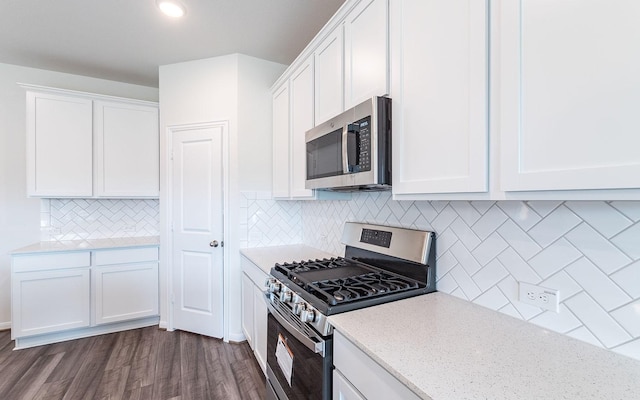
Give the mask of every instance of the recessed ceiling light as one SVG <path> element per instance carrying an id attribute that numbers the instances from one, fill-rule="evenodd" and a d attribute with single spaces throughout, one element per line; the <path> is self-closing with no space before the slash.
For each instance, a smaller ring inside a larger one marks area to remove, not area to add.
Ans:
<path id="1" fill-rule="evenodd" d="M 171 17 L 178 18 L 184 16 L 186 12 L 186 7 L 178 0 L 156 0 L 156 3 L 159 9 L 165 14 Z"/>

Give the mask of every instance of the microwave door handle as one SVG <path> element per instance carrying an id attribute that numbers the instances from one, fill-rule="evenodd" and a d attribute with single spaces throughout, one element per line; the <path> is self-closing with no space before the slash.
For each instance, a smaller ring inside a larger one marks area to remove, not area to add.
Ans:
<path id="1" fill-rule="evenodd" d="M 360 146 L 359 125 L 355 124 L 347 124 L 346 141 L 346 159 L 347 169 L 345 173 L 349 173 L 358 172 L 358 165 Z"/>
<path id="2" fill-rule="evenodd" d="M 342 152 L 343 172 L 344 174 L 348 174 L 350 173 L 349 169 L 348 144 L 348 136 L 349 134 L 348 125 L 343 126 L 342 145 Z"/>

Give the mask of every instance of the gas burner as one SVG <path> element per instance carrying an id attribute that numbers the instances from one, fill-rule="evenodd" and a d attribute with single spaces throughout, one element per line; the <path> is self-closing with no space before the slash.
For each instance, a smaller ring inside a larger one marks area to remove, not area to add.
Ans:
<path id="1" fill-rule="evenodd" d="M 290 274 L 301 273 L 312 271 L 335 268 L 343 267 L 348 265 L 349 261 L 341 257 L 332 257 L 334 258 L 320 260 L 320 259 L 296 262 L 291 263 L 275 264 L 282 269 L 286 271 Z"/>
<path id="2" fill-rule="evenodd" d="M 318 260 L 301 261 L 298 263 L 294 263 L 290 264 L 290 266 L 285 263 L 284 267 L 290 267 L 287 269 L 291 272 L 296 273 L 312 271 L 316 271 L 322 269 L 337 268 L 346 266 L 348 263 L 344 258 L 340 257 L 334 258 Z"/>
<path id="3" fill-rule="evenodd" d="M 419 288 L 419 283 L 410 279 L 383 272 L 373 272 L 357 276 L 339 279 L 325 280 L 311 283 L 307 287 L 308 290 L 321 294 L 326 298 L 328 302 L 332 305 L 368 298 L 385 295 L 389 293 L 399 292 Z"/>

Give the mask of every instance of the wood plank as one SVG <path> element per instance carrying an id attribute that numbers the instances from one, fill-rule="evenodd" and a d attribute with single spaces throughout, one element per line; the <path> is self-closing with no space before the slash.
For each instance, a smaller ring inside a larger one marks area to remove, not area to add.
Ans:
<path id="1" fill-rule="evenodd" d="M 42 385 L 39 390 L 36 394 L 33 400 L 62 400 L 72 380 L 73 379 L 60 380 L 52 382 L 47 382 Z"/>
<path id="2" fill-rule="evenodd" d="M 138 330 L 140 334 L 138 346 L 137 346 L 131 362 L 131 367 L 125 391 L 130 392 L 142 387 L 149 387 L 152 389 L 156 374 L 156 367 L 159 342 L 158 338 L 161 331 L 156 327 L 146 327 Z"/>
<path id="3" fill-rule="evenodd" d="M 167 399 L 181 395 L 181 370 L 179 338 L 180 332 L 161 332 L 158 336 L 159 346 L 158 344 L 157 358 L 155 368 L 155 376 L 152 399 Z"/>
<path id="4" fill-rule="evenodd" d="M 64 354 L 60 353 L 55 355 L 44 355 L 38 358 L 16 383 L 12 386 L 7 395 L 7 398 L 26 399 L 30 399 L 34 398 L 48 377 L 61 360 Z"/>
<path id="5" fill-rule="evenodd" d="M 97 336 L 95 341 L 89 351 L 90 356 L 83 361 L 79 370 L 64 397 L 65 400 L 82 399 L 92 399 L 99 387 L 99 385 L 105 372 L 105 367 L 117 339 L 117 334 L 109 334 L 107 335 Z"/>
<path id="6" fill-rule="evenodd" d="M 0 369 L 0 373 L 2 377 L 0 380 L 0 394 L 7 393 L 27 373 L 34 363 L 44 354 L 45 350 L 41 347 L 37 348 L 25 349 L 24 350 L 16 352 L 9 350 L 10 354 L 5 359 Z"/>
<path id="7" fill-rule="evenodd" d="M 182 387 L 182 396 L 188 399 L 210 398 L 209 393 L 210 391 L 206 368 L 204 361 L 204 350 L 202 337 L 198 335 L 186 332 L 180 332 L 181 357 Z"/>

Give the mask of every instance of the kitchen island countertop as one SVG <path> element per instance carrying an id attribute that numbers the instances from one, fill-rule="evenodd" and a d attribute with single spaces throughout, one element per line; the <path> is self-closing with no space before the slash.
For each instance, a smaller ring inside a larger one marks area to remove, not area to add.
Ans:
<path id="1" fill-rule="evenodd" d="M 592 399 L 623 400 L 640 399 L 640 361 L 629 358 L 443 293 L 434 293 L 331 316 L 328 320 L 336 329 L 399 380 L 422 398 L 437 400 L 490 399 L 532 399 Z"/>
<path id="2" fill-rule="evenodd" d="M 59 241 L 42 241 L 11 251 L 10 254 L 15 255 L 35 253 L 41 253 L 94 250 L 133 247 L 159 246 L 159 236 L 144 236 L 142 237 L 126 237 L 98 239 L 73 240 Z"/>

